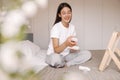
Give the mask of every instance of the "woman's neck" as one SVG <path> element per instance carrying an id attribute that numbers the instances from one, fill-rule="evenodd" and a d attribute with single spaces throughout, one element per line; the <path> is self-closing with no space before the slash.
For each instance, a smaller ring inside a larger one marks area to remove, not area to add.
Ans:
<path id="1" fill-rule="evenodd" d="M 69 27 L 69 23 L 66 23 L 61 21 L 64 27 L 68 28 Z"/>

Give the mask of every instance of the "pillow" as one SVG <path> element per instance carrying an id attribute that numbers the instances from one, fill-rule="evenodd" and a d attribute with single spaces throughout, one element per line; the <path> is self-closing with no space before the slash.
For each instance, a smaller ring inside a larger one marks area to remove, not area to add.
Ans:
<path id="1" fill-rule="evenodd" d="M 23 68 L 23 72 L 24 71 L 28 69 L 31 68 L 37 73 L 38 72 L 47 66 L 48 64 L 45 63 L 46 53 L 46 49 L 45 51 L 40 49 L 40 47 L 32 42 L 28 40 L 24 40 L 26 41 L 20 41 L 19 44 L 19 50 L 24 54 L 23 61 L 27 64 L 23 64 L 22 66 Z"/>
<path id="2" fill-rule="evenodd" d="M 24 40 L 26 41 L 21 41 L 19 44 L 19 48 L 21 52 L 27 56 L 30 55 L 28 56 L 32 55 L 30 56 L 37 54 L 39 51 L 40 53 L 40 47 L 32 42 L 28 40 Z"/>

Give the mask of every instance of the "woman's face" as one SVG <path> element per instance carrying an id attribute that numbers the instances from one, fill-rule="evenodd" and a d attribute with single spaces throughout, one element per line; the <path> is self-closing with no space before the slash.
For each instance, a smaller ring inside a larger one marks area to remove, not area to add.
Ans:
<path id="1" fill-rule="evenodd" d="M 70 9 L 71 8 L 65 7 L 61 10 L 61 11 L 59 15 L 60 18 L 61 16 L 61 21 L 65 23 L 69 23 L 70 22 L 72 17 L 72 13 Z"/>

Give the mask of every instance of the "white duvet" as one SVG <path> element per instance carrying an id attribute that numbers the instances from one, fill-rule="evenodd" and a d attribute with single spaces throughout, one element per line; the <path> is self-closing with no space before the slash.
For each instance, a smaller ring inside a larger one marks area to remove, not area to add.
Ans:
<path id="1" fill-rule="evenodd" d="M 28 40 L 24 40 L 26 41 L 22 41 L 19 43 L 19 47 L 20 51 L 24 54 L 24 62 L 25 60 L 27 64 L 22 65 L 24 66 L 24 69 L 29 68 L 29 67 L 33 69 L 33 71 L 34 69 L 36 73 L 45 68 L 48 64 L 45 63 L 46 54 L 46 50 L 41 50 L 39 46 L 35 44 Z"/>

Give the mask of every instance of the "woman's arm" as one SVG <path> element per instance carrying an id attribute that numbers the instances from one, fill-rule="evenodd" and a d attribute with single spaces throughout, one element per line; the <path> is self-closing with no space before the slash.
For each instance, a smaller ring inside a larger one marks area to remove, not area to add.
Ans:
<path id="1" fill-rule="evenodd" d="M 67 39 L 63 44 L 59 45 L 59 39 L 57 38 L 52 38 L 53 44 L 54 52 L 59 54 L 60 53 L 63 51 L 65 51 L 63 50 L 69 46 L 70 47 L 77 45 L 76 44 L 76 42 L 72 42 L 71 39 L 73 36 L 68 37 Z"/>

